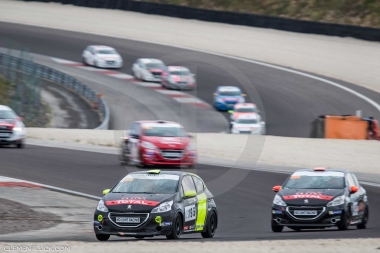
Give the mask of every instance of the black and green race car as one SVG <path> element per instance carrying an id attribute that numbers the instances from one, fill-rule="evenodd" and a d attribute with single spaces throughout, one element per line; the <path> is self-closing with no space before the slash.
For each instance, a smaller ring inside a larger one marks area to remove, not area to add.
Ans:
<path id="1" fill-rule="evenodd" d="M 218 221 L 218 215 L 217 208 L 212 195 L 200 177 L 191 173 L 175 171 L 169 171 L 151 170 L 130 173 L 126 176 L 112 188 L 103 191 L 104 196 L 99 202 L 94 214 L 94 230 L 96 237 L 99 241 L 107 241 L 111 235 L 126 237 L 131 237 L 140 238 L 159 236 L 165 236 L 169 239 L 176 239 L 180 238 L 181 234 L 196 233 L 201 233 L 202 237 L 206 238 L 210 238 L 214 237 L 217 227 Z"/>

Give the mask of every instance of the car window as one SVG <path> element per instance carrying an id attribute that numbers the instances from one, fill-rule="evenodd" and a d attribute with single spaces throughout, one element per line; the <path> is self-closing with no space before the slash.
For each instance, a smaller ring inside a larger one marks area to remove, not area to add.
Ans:
<path id="1" fill-rule="evenodd" d="M 296 172 L 289 177 L 282 188 L 287 189 L 343 189 L 345 186 L 344 181 L 345 181 L 343 173 L 338 173 L 330 172 L 332 173 L 325 172 L 327 173 L 305 172 Z"/>
<path id="2" fill-rule="evenodd" d="M 180 198 L 182 199 L 184 197 L 184 193 L 183 186 L 181 186 L 180 189 Z"/>
<path id="3" fill-rule="evenodd" d="M 14 119 L 18 116 L 10 110 L 0 110 L 0 119 Z"/>
<path id="4" fill-rule="evenodd" d="M 185 176 L 182 181 L 182 185 L 184 192 L 191 191 L 197 192 L 196 191 L 196 189 L 193 181 L 191 177 L 192 176 Z"/>
<path id="5" fill-rule="evenodd" d="M 359 181 L 358 180 L 356 176 L 352 173 L 351 174 L 354 180 L 355 186 L 360 187 Z"/>
<path id="6" fill-rule="evenodd" d="M 193 179 L 196 187 L 197 193 L 198 194 L 199 194 L 203 193 L 204 189 L 204 185 L 202 181 L 198 178 L 194 176 L 193 175 Z"/>
<path id="7" fill-rule="evenodd" d="M 258 121 L 255 119 L 238 119 L 237 118 L 236 123 L 243 124 L 258 124 Z"/>
<path id="8" fill-rule="evenodd" d="M 247 112 L 256 112 L 256 108 L 248 107 L 242 107 L 244 108 L 239 108 L 234 111 L 237 112 L 244 112 L 242 113 Z"/>
<path id="9" fill-rule="evenodd" d="M 355 186 L 356 186 L 353 178 L 351 174 L 349 172 L 346 177 L 348 185 L 350 186 L 348 187 Z"/>

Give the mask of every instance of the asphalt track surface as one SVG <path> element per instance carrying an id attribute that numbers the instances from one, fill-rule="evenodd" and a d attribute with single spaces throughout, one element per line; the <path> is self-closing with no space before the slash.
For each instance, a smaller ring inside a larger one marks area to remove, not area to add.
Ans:
<path id="1" fill-rule="evenodd" d="M 0 47 L 13 47 L 17 49 L 28 49 L 30 52 L 79 62 L 81 61 L 81 54 L 86 46 L 92 44 L 102 44 L 111 46 L 116 48 L 124 59 L 124 68 L 120 71 L 131 74 L 131 66 L 137 58 L 145 57 L 161 59 L 169 65 L 184 65 L 190 67 L 197 76 L 198 88 L 190 93 L 211 104 L 213 103 L 213 94 L 217 86 L 224 85 L 240 86 L 247 95 L 247 102 L 255 102 L 262 112 L 267 124 L 267 134 L 272 135 L 292 137 L 308 137 L 310 132 L 310 123 L 318 116 L 322 114 L 354 114 L 356 110 L 362 110 L 365 116 L 372 116 L 380 118 L 380 112 L 363 100 L 347 92 L 323 82 L 275 69 L 250 63 L 193 51 L 123 39 L 43 28 L 0 22 Z M 359 92 L 375 101 L 380 101 L 380 94 L 368 90 L 339 80 L 340 84 Z"/>
<path id="2" fill-rule="evenodd" d="M 354 227 L 347 231 L 339 231 L 335 228 L 322 230 L 308 230 L 300 232 L 296 232 L 286 228 L 282 233 L 272 233 L 270 227 L 270 219 L 271 203 L 275 194 L 272 190 L 273 185 L 282 184 L 287 175 L 284 174 L 233 169 L 236 177 L 242 176 L 243 180 L 236 185 L 233 189 L 224 194 L 218 195 L 218 188 L 223 187 L 223 183 L 216 187 L 210 189 L 216 197 L 215 199 L 219 213 L 219 226 L 214 240 L 241 240 L 274 239 L 305 239 L 328 238 L 375 238 L 380 237 L 380 217 L 376 215 L 380 207 L 380 188 L 365 186 L 370 202 L 370 217 L 368 229 L 359 230 Z M 111 187 L 132 168 L 126 168 L 118 164 L 117 156 L 113 155 L 64 149 L 28 145 L 26 149 L 0 148 L 0 175 L 4 176 L 13 177 L 81 192 L 101 197 L 103 190 Z M 199 174 L 207 183 L 218 178 L 227 172 L 227 168 L 203 165 L 199 165 L 192 172 Z M 200 234 L 182 236 L 186 239 L 201 239 Z M 94 236 L 90 234 L 76 240 L 94 240 Z M 93 213 L 89 213 L 89 219 Z M 155 237 L 159 239 L 163 237 Z"/>

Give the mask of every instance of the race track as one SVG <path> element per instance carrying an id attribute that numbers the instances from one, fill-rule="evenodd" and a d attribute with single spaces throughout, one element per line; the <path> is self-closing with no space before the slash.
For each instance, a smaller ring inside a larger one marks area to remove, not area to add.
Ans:
<path id="1" fill-rule="evenodd" d="M 272 135 L 292 137 L 309 137 L 311 121 L 321 114 L 354 114 L 357 109 L 362 110 L 365 116 L 380 117 L 380 112 L 364 100 L 345 91 L 322 82 L 305 77 L 275 69 L 250 63 L 177 48 L 108 37 L 29 26 L 12 24 L 0 22 L 0 47 L 8 47 L 12 46 L 17 49 L 26 49 L 34 53 L 80 62 L 83 49 L 90 44 L 103 44 L 115 47 L 121 54 L 124 60 L 124 68 L 120 71 L 130 74 L 131 65 L 137 58 L 144 57 L 160 58 L 168 64 L 179 64 L 188 66 L 194 70 L 197 75 L 198 88 L 192 94 L 211 104 L 213 100 L 213 93 L 218 85 L 233 85 L 241 87 L 248 96 L 248 100 L 256 103 L 263 112 L 267 125 L 267 134 Z M 375 101 L 380 101 L 380 94 L 365 89 L 351 84 L 338 82 L 367 96 Z"/>
<path id="2" fill-rule="evenodd" d="M 301 232 L 295 232 L 287 228 L 281 233 L 273 233 L 270 228 L 270 217 L 271 203 L 274 197 L 273 186 L 282 183 L 287 175 L 274 173 L 253 171 L 248 171 L 234 168 L 236 177 L 245 176 L 243 180 L 232 190 L 215 198 L 219 213 L 220 221 L 216 236 L 213 240 L 301 239 L 330 238 L 373 238 L 380 237 L 380 218 L 376 214 L 380 207 L 380 188 L 364 186 L 367 190 L 370 203 L 370 219 L 368 229 L 358 230 L 354 227 L 347 231 L 339 231 L 335 228 L 322 230 L 309 230 Z M 113 155 L 38 146 L 29 146 L 23 150 L 11 148 L 0 148 L 0 159 L 3 163 L 0 167 L 0 175 L 18 178 L 81 192 L 97 196 L 101 196 L 103 190 L 111 187 L 127 173 L 127 169 L 117 163 L 117 156 Z M 229 169 L 213 166 L 199 165 L 193 172 L 200 175 L 207 183 L 218 178 Z M 89 234 L 75 240 L 95 240 L 94 236 Z M 215 188 L 209 189 L 217 196 L 218 187 L 223 187 L 223 183 Z M 201 235 L 187 235 L 183 238 L 201 238 Z M 88 213 L 90 220 L 92 214 Z"/>

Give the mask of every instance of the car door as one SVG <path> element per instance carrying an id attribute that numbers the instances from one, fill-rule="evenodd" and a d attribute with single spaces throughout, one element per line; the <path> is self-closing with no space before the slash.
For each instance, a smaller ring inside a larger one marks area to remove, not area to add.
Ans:
<path id="1" fill-rule="evenodd" d="M 197 196 L 193 196 L 195 197 L 186 198 L 183 200 L 184 210 L 184 226 L 183 230 L 184 232 L 188 232 L 195 231 L 195 227 L 197 218 Z M 194 184 L 194 182 L 191 176 L 187 175 L 188 176 L 184 176 L 182 180 L 182 184 L 184 195 L 186 195 L 186 191 L 187 192 L 191 191 L 196 193 L 196 188 Z"/>
<path id="2" fill-rule="evenodd" d="M 198 177 L 194 176 L 192 176 L 197 192 L 197 214 L 196 218 L 195 231 L 202 231 L 206 225 L 207 216 L 208 204 L 208 198 L 206 194 L 204 192 L 205 188 L 203 182 Z"/>
<path id="3" fill-rule="evenodd" d="M 131 125 L 128 135 L 129 139 L 128 144 L 129 145 L 128 148 L 130 150 L 131 160 L 135 162 L 139 161 L 139 151 L 138 153 L 139 147 L 140 134 L 139 129 L 139 123 L 135 122 Z"/>
<path id="4" fill-rule="evenodd" d="M 351 173 L 352 177 L 354 181 L 355 186 L 359 188 L 358 192 L 358 205 L 357 210 L 358 214 L 358 218 L 362 218 L 365 211 L 366 206 L 367 208 L 367 203 L 368 199 L 367 196 L 366 191 L 360 184 L 355 174 Z"/>
<path id="5" fill-rule="evenodd" d="M 359 205 L 361 204 L 360 195 L 360 190 L 358 190 L 358 191 L 354 193 L 350 193 L 349 198 L 350 196 L 351 208 L 351 212 L 352 218 L 353 220 L 359 217 Z M 353 186 L 359 187 L 355 184 L 355 181 L 351 173 L 347 173 L 346 178 L 349 188 L 348 187 L 349 192 L 351 188 Z"/>

